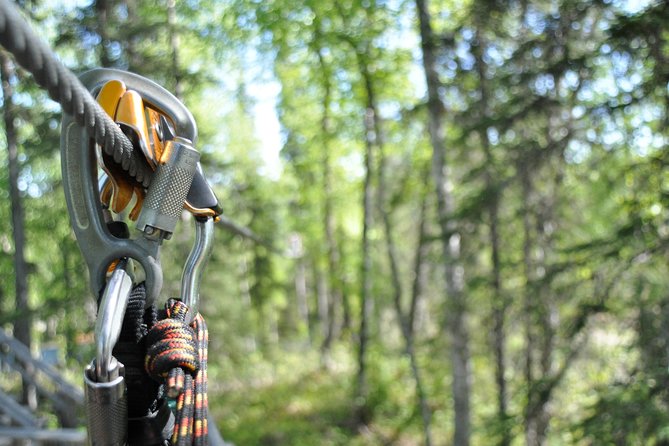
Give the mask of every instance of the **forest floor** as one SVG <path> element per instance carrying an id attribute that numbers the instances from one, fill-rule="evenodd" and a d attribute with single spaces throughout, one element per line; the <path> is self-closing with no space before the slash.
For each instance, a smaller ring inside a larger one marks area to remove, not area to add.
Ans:
<path id="1" fill-rule="evenodd" d="M 399 415 L 395 409 L 394 417 L 385 412 L 390 408 L 376 407 L 374 420 L 370 425 L 360 428 L 356 426 L 352 407 L 355 370 L 353 363 L 353 355 L 349 352 L 337 351 L 329 368 L 321 366 L 316 353 L 295 353 L 285 354 L 262 372 L 257 373 L 253 381 L 215 387 L 210 390 L 210 404 L 219 429 L 226 440 L 240 446 L 320 445 L 324 446 L 347 445 L 360 446 L 389 444 L 407 446 L 420 444 L 420 435 L 408 424 L 418 425 L 419 421 L 413 413 Z M 261 370 L 267 363 L 257 366 Z"/>

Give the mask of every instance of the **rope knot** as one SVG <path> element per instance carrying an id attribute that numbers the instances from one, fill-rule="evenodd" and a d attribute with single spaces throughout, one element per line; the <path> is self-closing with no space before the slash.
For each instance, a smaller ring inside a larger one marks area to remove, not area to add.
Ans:
<path id="1" fill-rule="evenodd" d="M 172 299 L 168 302 L 166 311 L 168 318 L 159 321 L 151 328 L 146 337 L 147 351 L 145 358 L 145 368 L 147 373 L 158 382 L 165 382 L 167 390 L 169 396 L 174 397 L 180 393 L 184 386 L 184 374 L 187 373 L 194 378 L 200 369 L 200 363 L 197 338 L 193 328 L 186 323 L 185 319 L 188 309 L 182 302 Z"/>

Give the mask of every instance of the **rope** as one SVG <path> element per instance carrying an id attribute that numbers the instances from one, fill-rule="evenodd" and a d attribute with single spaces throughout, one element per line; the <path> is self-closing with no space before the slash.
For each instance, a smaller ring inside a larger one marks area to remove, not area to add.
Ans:
<path id="1" fill-rule="evenodd" d="M 192 322 L 198 341 L 198 354 L 200 362 L 200 369 L 195 378 L 194 387 L 195 399 L 193 444 L 197 446 L 203 446 L 207 445 L 208 437 L 208 398 L 207 379 L 208 343 L 208 332 L 206 324 L 202 315 L 198 313 Z"/>
<path id="2" fill-rule="evenodd" d="M 50 97 L 62 106 L 63 111 L 73 116 L 76 123 L 85 128 L 102 148 L 109 155 L 133 178 L 146 187 L 150 184 L 150 170 L 139 151 L 135 150 L 130 141 L 99 105 L 74 74 L 58 60 L 52 51 L 32 30 L 19 13 L 16 6 L 6 0 L 0 0 L 0 44 L 14 55 L 19 64 L 32 74 L 38 84 L 48 92 Z"/>
<path id="3" fill-rule="evenodd" d="M 191 326 L 184 322 L 189 309 L 186 305 L 175 299 L 170 299 L 166 305 L 167 318 L 157 322 L 149 331 L 146 340 L 148 346 L 145 361 L 146 372 L 157 381 L 164 383 L 167 395 L 172 398 L 176 397 L 176 420 L 171 445 L 188 446 L 192 445 L 203 446 L 207 444 L 207 410 L 208 406 L 207 395 L 207 354 L 208 334 L 205 321 L 199 313 L 194 319 Z"/>

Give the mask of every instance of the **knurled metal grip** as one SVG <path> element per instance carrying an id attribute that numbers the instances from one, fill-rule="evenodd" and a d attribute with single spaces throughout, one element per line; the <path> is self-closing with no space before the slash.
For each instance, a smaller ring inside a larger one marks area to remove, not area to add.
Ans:
<path id="1" fill-rule="evenodd" d="M 162 237 L 169 238 L 174 231 L 184 206 L 185 201 L 196 171 L 200 156 L 199 152 L 192 147 L 189 141 L 183 138 L 178 137 L 167 142 L 163 156 L 158 165 L 144 201 L 141 212 L 138 218 L 136 227 L 150 237 L 155 235 L 156 230 L 162 231 Z"/>
<path id="2" fill-rule="evenodd" d="M 88 433 L 88 445 L 93 446 L 125 446 L 127 437 L 127 420 L 128 414 L 126 388 L 124 377 L 124 368 L 121 363 L 115 362 L 117 375 L 108 382 L 97 382 L 94 363 L 86 367 L 84 376 L 87 425 Z"/>

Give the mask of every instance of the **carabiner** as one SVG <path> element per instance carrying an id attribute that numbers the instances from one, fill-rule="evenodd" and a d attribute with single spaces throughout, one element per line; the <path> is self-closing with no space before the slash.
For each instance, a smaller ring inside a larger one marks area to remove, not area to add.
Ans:
<path id="1" fill-rule="evenodd" d="M 199 291 L 202 272 L 211 252 L 213 246 L 214 232 L 214 218 L 196 219 L 195 221 L 196 229 L 196 234 L 194 244 L 185 264 L 182 276 L 181 285 L 181 300 L 190 309 L 185 322 L 190 323 L 199 311 Z"/>
<path id="2" fill-rule="evenodd" d="M 95 330 L 96 356 L 94 361 L 86 367 L 84 375 L 87 425 L 90 444 L 104 446 L 122 446 L 126 444 L 127 432 L 127 401 L 124 365 L 112 356 L 112 351 L 119 338 L 132 284 L 132 280 L 127 271 L 127 259 L 121 259 L 116 265 L 102 296 L 99 307 Z"/>
<path id="3" fill-rule="evenodd" d="M 104 291 L 99 306 L 95 329 L 96 356 L 95 365 L 96 376 L 99 382 L 108 382 L 112 379 L 110 372 L 112 361 L 112 351 L 119 338 L 125 313 L 133 283 L 131 278 L 127 271 L 128 259 L 121 259 L 116 265 Z"/>
<path id="4" fill-rule="evenodd" d="M 163 277 L 159 259 L 159 250 L 163 238 L 142 235 L 127 239 L 118 238 L 111 233 L 105 221 L 98 183 L 97 159 L 94 142 L 87 130 L 76 123 L 71 115 L 63 114 L 61 142 L 61 162 L 65 193 L 71 224 L 89 271 L 91 289 L 95 296 L 99 296 L 105 286 L 107 269 L 112 262 L 124 258 L 135 259 L 144 270 L 147 296 L 147 306 L 155 301 L 162 287 Z M 96 69 L 80 75 L 80 80 L 91 93 L 96 94 L 107 82 L 115 80 L 123 82 L 128 89 L 138 92 L 142 99 L 169 119 L 174 126 L 174 134 L 187 146 L 183 153 L 188 155 L 187 159 L 182 157 L 174 158 L 176 164 L 184 162 L 189 166 L 195 163 L 191 181 L 180 186 L 187 188 L 185 207 L 196 215 L 216 217 L 220 213 L 218 201 L 203 175 L 199 163 L 193 154 L 192 144 L 197 141 L 197 129 L 193 116 L 183 104 L 169 92 L 154 82 L 135 74 L 113 69 Z M 154 188 L 159 198 L 166 195 L 164 187 L 157 183 Z M 164 209 L 164 204 L 160 203 L 153 208 Z M 177 203 L 179 209 L 185 204 Z M 151 195 L 151 184 L 147 192 Z M 143 228 L 145 234 L 150 234 Z"/>

